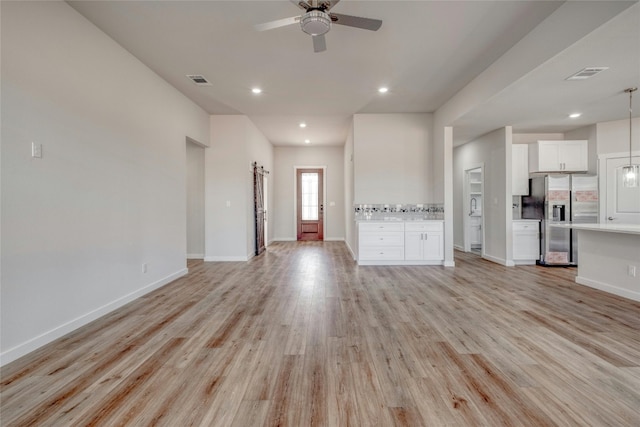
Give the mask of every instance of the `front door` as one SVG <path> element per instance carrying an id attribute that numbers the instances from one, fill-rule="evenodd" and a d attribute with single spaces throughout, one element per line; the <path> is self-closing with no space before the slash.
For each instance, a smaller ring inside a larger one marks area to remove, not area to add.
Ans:
<path id="1" fill-rule="evenodd" d="M 323 169 L 297 169 L 296 175 L 297 197 L 297 240 L 323 240 Z"/>
<path id="2" fill-rule="evenodd" d="M 627 188 L 623 186 L 622 168 L 629 164 L 629 156 L 622 158 L 611 158 L 607 159 L 606 168 L 606 222 L 616 224 L 640 224 L 640 187 Z M 633 159 L 634 164 L 640 163 L 640 156 L 634 156 Z"/>

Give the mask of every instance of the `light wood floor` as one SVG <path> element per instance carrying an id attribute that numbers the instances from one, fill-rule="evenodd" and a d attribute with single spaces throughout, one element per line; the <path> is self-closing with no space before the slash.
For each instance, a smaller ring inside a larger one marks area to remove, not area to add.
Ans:
<path id="1" fill-rule="evenodd" d="M 190 263 L 189 275 L 1 369 L 2 426 L 134 425 L 199 426 L 389 426 L 396 425 L 419 426 L 640 426 L 640 304 L 574 284 L 575 269 L 526 266 L 508 269 L 470 254 L 456 253 L 456 267 L 357 267 L 342 242 L 304 243 L 274 243 L 266 253 L 246 263 Z"/>

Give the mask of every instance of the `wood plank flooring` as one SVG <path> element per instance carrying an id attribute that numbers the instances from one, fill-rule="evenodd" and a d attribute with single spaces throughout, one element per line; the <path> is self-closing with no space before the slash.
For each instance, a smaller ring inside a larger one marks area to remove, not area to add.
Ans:
<path id="1" fill-rule="evenodd" d="M 470 254 L 456 253 L 456 268 L 426 266 L 358 267 L 342 242 L 289 242 L 272 244 L 265 253 L 245 263 L 189 263 L 190 274 L 1 369 L 1 426 L 471 426 L 640 426 L 640 304 L 575 284 L 575 269 L 528 266 L 506 268 Z"/>

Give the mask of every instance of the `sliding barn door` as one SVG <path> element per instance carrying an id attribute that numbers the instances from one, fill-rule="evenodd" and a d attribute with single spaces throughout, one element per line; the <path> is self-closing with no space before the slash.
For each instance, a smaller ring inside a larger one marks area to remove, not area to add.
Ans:
<path id="1" fill-rule="evenodd" d="M 264 177 L 268 172 L 264 170 L 264 168 L 254 163 L 254 201 L 255 223 L 255 255 L 261 254 L 265 249 L 265 227 L 266 215 L 264 195 Z"/>

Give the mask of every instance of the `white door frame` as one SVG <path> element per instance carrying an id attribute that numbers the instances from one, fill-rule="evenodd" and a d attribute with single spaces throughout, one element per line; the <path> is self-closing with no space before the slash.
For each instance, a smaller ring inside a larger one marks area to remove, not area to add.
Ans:
<path id="1" fill-rule="evenodd" d="M 479 164 L 468 165 L 463 171 L 463 180 L 464 186 L 462 206 L 463 226 L 463 248 L 465 252 L 471 252 L 471 247 L 469 231 L 470 221 L 468 206 L 470 198 L 470 172 L 481 169 L 481 191 L 483 199 L 483 213 L 481 217 L 481 255 L 484 256 L 485 252 L 485 225 L 484 202 L 485 192 L 484 188 L 485 176 L 485 172 L 484 163 L 477 163 Z"/>

